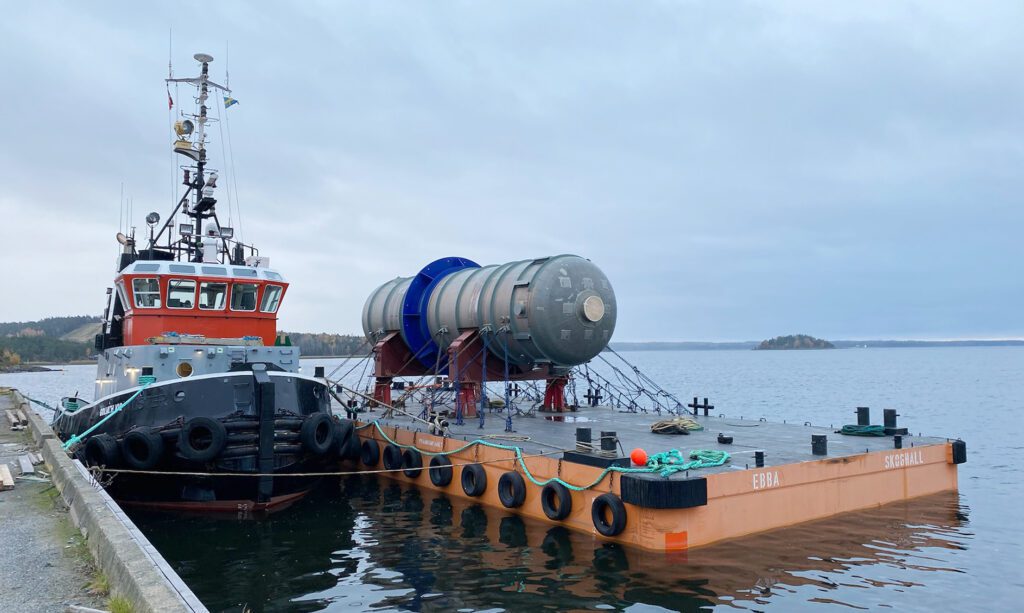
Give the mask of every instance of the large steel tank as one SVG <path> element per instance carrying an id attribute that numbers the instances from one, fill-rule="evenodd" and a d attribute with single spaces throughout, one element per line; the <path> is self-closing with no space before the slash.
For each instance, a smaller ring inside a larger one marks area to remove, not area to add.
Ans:
<path id="1" fill-rule="evenodd" d="M 616 307 L 614 291 L 603 272 L 590 261 L 576 255 L 560 255 L 482 267 L 464 258 L 443 258 L 428 265 L 414 277 L 393 279 L 370 294 L 364 306 L 362 319 L 364 334 L 374 342 L 390 332 L 400 332 L 403 341 L 424 366 L 432 369 L 445 363 L 445 349 L 463 332 L 480 329 L 491 355 L 524 369 L 540 364 L 569 367 L 589 361 L 607 346 L 615 327 Z"/>

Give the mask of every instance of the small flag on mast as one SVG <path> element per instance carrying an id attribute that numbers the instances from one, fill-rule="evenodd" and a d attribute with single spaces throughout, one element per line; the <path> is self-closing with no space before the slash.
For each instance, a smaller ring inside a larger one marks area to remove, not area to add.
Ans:
<path id="1" fill-rule="evenodd" d="M 231 97 L 225 96 L 224 99 L 224 104 L 225 108 L 228 108 L 238 103 L 239 102 L 235 99 Z"/>
<path id="2" fill-rule="evenodd" d="M 168 89 L 167 93 L 168 97 L 168 105 L 169 110 L 173 109 L 174 104 L 171 96 Z"/>

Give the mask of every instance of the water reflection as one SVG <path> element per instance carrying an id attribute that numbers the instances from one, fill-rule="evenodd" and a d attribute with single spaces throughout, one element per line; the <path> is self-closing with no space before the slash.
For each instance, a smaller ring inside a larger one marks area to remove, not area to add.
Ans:
<path id="1" fill-rule="evenodd" d="M 133 512 L 141 528 L 211 610 L 294 611 L 340 610 L 344 608 L 432 610 L 479 609 L 535 610 L 620 609 L 636 603 L 673 610 L 698 611 L 725 604 L 735 608 L 760 608 L 779 595 L 807 591 L 805 602 L 843 602 L 853 588 L 914 589 L 916 582 L 889 580 L 892 569 L 957 572 L 942 551 L 962 549 L 970 536 L 964 529 L 966 513 L 952 492 L 679 554 L 662 555 L 601 542 L 587 536 L 457 499 L 371 477 L 357 477 L 327 484 L 287 513 L 255 520 Z"/>

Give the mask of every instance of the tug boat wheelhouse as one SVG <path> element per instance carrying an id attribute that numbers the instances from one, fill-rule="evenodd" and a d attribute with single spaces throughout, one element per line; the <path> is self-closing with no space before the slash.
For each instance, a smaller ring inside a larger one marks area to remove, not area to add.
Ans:
<path id="1" fill-rule="evenodd" d="M 294 501 L 312 486 L 315 477 L 278 477 L 287 473 L 317 473 L 337 462 L 341 425 L 330 413 L 330 392 L 324 380 L 299 373 L 300 350 L 276 332 L 277 315 L 289 285 L 255 248 L 234 239 L 232 228 L 222 227 L 217 217 L 215 192 L 218 175 L 207 162 L 207 103 L 213 89 L 229 94 L 230 90 L 209 80 L 210 55 L 196 54 L 201 70 L 200 77 L 167 81 L 195 86 L 198 111 L 175 123 L 174 151 L 190 161 L 182 169 L 186 191 L 162 227 L 157 212 L 146 217 L 150 230 L 145 249 L 137 249 L 135 237 L 117 233 L 122 247 L 113 288 L 108 289 L 102 332 L 95 339 L 99 356 L 94 400 L 88 403 L 76 397 L 65 398 L 52 423 L 64 446 L 87 465 L 132 471 L 115 473 L 107 488 L 118 501 L 170 508 L 217 510 L 262 510 Z"/>

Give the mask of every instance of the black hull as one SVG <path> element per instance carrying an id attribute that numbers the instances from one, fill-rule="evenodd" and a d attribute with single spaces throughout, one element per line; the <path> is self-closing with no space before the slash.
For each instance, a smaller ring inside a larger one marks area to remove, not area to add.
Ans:
<path id="1" fill-rule="evenodd" d="M 135 388 L 107 397 L 72 414 L 61 414 L 53 425 L 58 437 L 65 441 L 82 434 L 109 415 L 72 453 L 87 465 L 102 465 L 107 469 L 102 478 L 110 495 L 123 504 L 200 510 L 231 511 L 263 510 L 293 501 L 317 484 L 317 474 L 337 470 L 338 454 L 332 429 L 330 449 L 319 448 L 303 433 L 306 422 L 320 414 L 330 415 L 330 398 L 327 386 L 321 381 L 282 371 L 270 372 L 258 368 L 254 371 L 239 371 L 194 378 L 183 378 L 150 385 L 120 410 L 116 410 L 139 389 Z M 190 423 L 199 420 L 215 426 L 219 433 L 214 457 L 196 459 L 182 448 Z M 150 467 L 140 469 L 138 462 L 129 462 L 125 435 L 137 430 L 158 437 L 159 459 Z M 88 440 L 97 437 L 110 440 L 109 453 L 98 459 Z"/>

